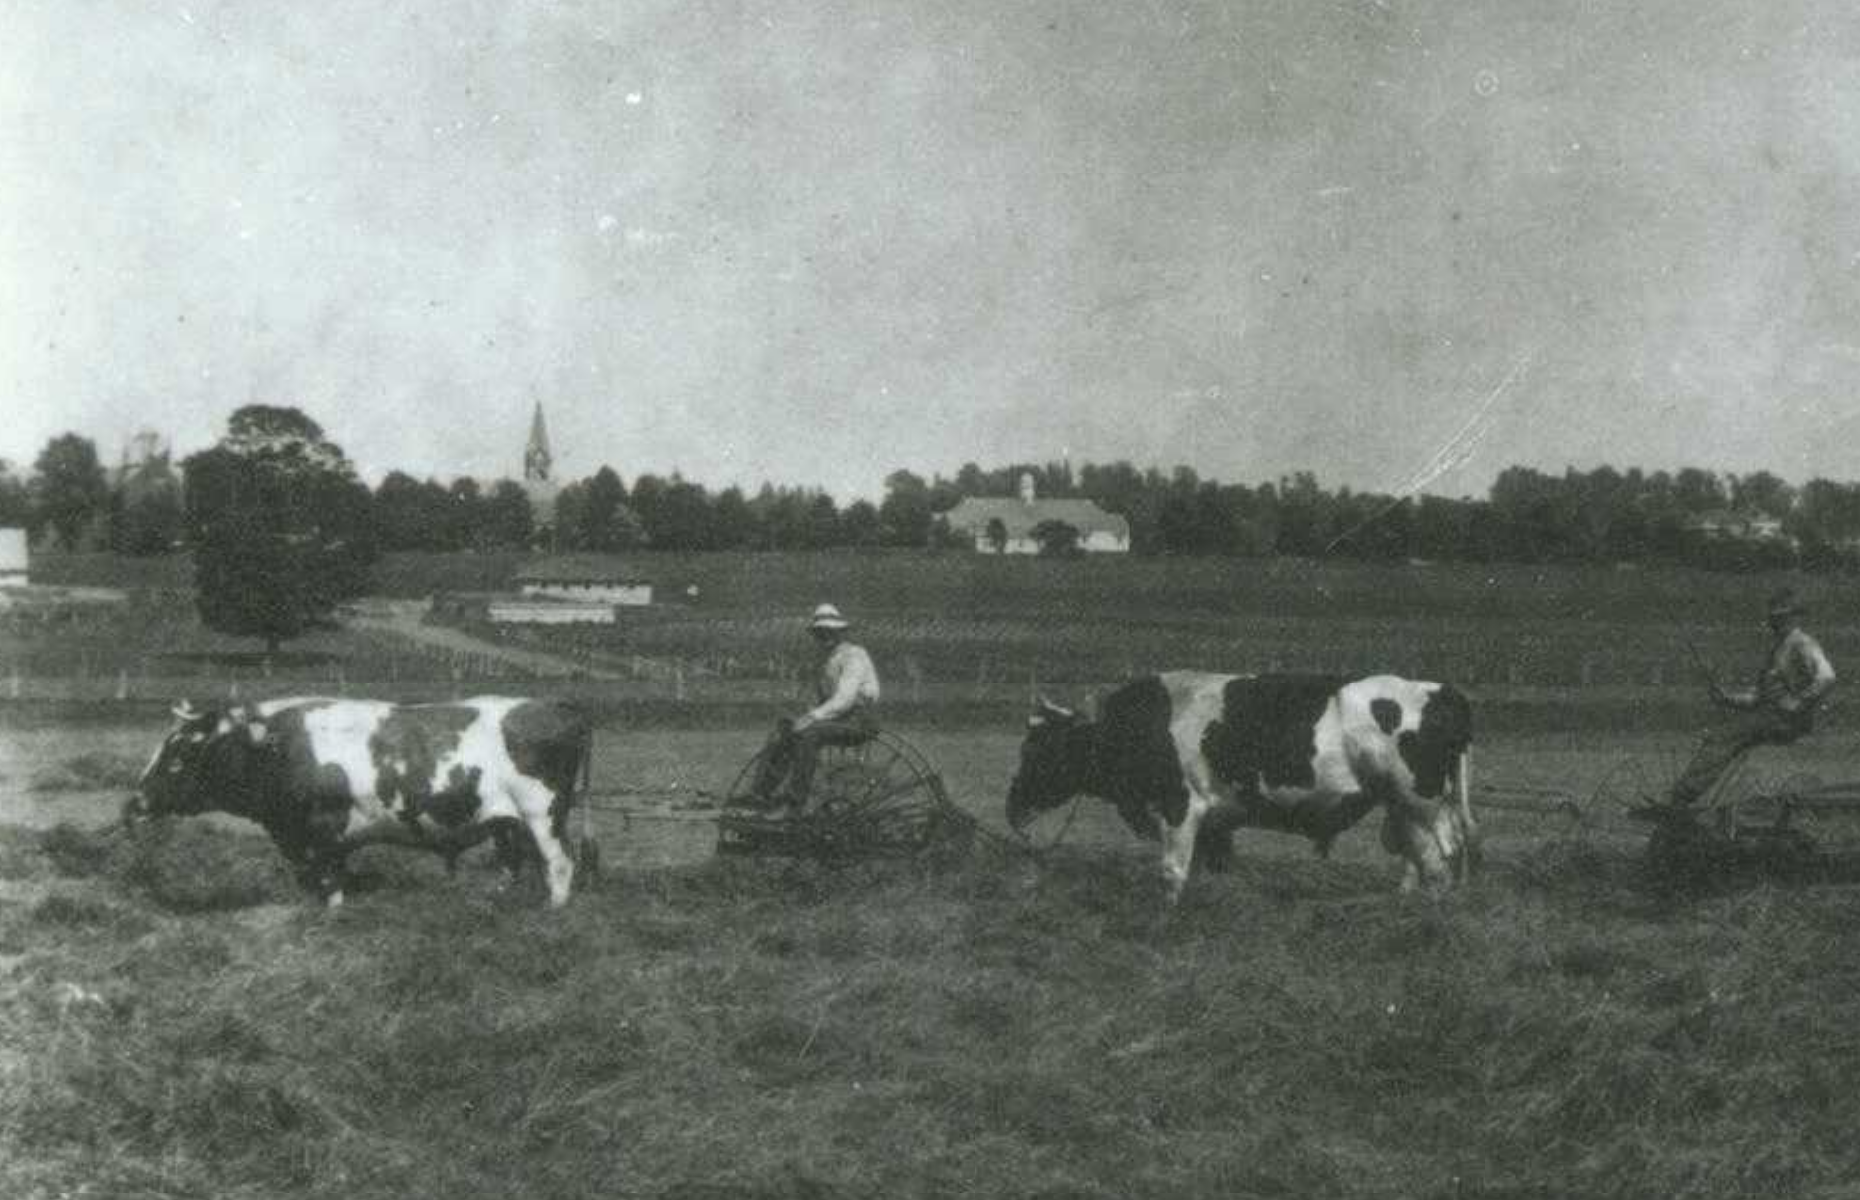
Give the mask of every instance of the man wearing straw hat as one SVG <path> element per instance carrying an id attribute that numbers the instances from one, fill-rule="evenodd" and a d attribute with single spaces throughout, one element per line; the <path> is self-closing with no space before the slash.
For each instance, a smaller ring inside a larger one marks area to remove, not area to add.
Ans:
<path id="1" fill-rule="evenodd" d="M 854 746 L 870 740 L 879 732 L 873 711 L 880 694 L 879 676 L 867 651 L 846 636 L 851 624 L 836 606 L 825 602 L 815 608 L 806 627 L 820 655 L 816 706 L 792 720 L 784 718 L 778 725 L 756 781 L 755 794 L 768 804 L 800 809 L 809 794 L 821 746 Z"/>
<path id="2" fill-rule="evenodd" d="M 1673 806 L 1691 805 L 1704 796 L 1736 761 L 1757 745 L 1789 745 L 1812 730 L 1815 712 L 1836 679 L 1834 669 L 1818 642 L 1799 625 L 1805 610 L 1793 589 L 1784 588 L 1771 597 L 1766 620 L 1773 639 L 1771 650 L 1751 689 L 1728 692 L 1712 680 L 1708 681 L 1713 702 L 1736 713 L 1706 734 L 1694 756 L 1672 788 L 1669 799 Z"/>

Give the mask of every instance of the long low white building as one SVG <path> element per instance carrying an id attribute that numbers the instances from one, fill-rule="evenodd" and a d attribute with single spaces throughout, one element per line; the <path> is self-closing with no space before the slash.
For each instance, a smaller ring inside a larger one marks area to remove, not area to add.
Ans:
<path id="1" fill-rule="evenodd" d="M 578 601 L 538 597 L 492 600 L 486 605 L 489 621 L 499 624 L 616 624 L 616 607 L 612 602 Z"/>
<path id="2" fill-rule="evenodd" d="M 518 570 L 512 580 L 523 597 L 569 601 L 597 602 L 628 607 L 649 606 L 654 599 L 651 582 L 622 574 L 596 558 L 565 556 L 532 563 Z"/>

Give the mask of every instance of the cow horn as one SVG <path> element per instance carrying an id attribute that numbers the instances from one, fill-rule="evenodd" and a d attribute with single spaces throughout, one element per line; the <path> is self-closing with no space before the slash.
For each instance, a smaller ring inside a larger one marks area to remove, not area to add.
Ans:
<path id="1" fill-rule="evenodd" d="M 194 710 L 189 699 L 184 698 L 171 708 L 171 713 L 176 717 L 183 720 L 192 720 L 201 715 L 198 711 Z"/>
<path id="2" fill-rule="evenodd" d="M 1036 712 L 1046 714 L 1068 717 L 1075 715 L 1073 710 L 1057 704 L 1041 693 L 1036 700 Z"/>

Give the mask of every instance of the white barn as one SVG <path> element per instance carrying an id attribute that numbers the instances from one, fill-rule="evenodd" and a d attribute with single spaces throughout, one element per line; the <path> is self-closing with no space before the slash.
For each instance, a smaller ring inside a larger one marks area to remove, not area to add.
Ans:
<path id="1" fill-rule="evenodd" d="M 950 530 L 971 540 L 976 550 L 983 553 L 1038 554 L 1042 547 L 1034 532 L 1046 522 L 1060 522 L 1077 530 L 1079 550 L 1092 553 L 1127 553 L 1130 549 L 1130 527 L 1123 516 L 1107 512 L 1090 499 L 1038 500 L 1032 475 L 1021 475 L 1019 497 L 965 497 L 944 516 Z"/>

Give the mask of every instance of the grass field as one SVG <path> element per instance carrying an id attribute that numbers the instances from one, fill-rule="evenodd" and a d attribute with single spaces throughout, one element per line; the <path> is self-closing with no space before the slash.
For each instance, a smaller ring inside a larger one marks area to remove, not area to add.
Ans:
<path id="1" fill-rule="evenodd" d="M 800 619 L 820 597 L 831 597 L 854 614 L 885 675 L 891 700 L 953 709 L 1021 700 L 1033 686 L 1085 691 L 1148 670 L 1185 666 L 1230 670 L 1382 671 L 1453 680 L 1496 702 L 1546 689 L 1581 689 L 1587 703 L 1622 688 L 1606 720 L 1645 725 L 1632 708 L 1671 712 L 1675 696 L 1686 698 L 1680 720 L 1696 721 L 1698 687 L 1684 644 L 1690 639 L 1729 679 L 1741 678 L 1764 646 L 1757 618 L 1766 592 L 1788 577 L 1516 566 L 1381 566 L 1289 560 L 999 559 L 963 554 L 645 555 L 615 559 L 617 572 L 652 578 L 668 596 L 697 585 L 698 599 L 630 613 L 613 629 L 472 630 L 508 644 L 557 652 L 636 685 L 604 689 L 615 698 L 723 701 L 799 689 L 808 667 Z M 45 561 L 44 579 L 137 588 L 127 608 L 66 619 L 0 615 L 0 694 L 172 696 L 195 681 L 239 684 L 243 691 L 367 688 L 383 694 L 427 696 L 523 686 L 530 676 L 491 662 L 424 650 L 357 630 L 319 632 L 291 644 L 286 660 L 265 667 L 253 644 L 201 630 L 185 590 L 185 561 L 70 556 Z M 424 596 L 456 585 L 484 586 L 507 574 L 515 557 L 396 555 L 378 569 L 384 591 Z M 1811 623 L 1837 662 L 1860 661 L 1860 589 L 1845 575 L 1797 579 L 1815 610 Z"/>
<path id="2" fill-rule="evenodd" d="M 1629 831 L 1490 811 L 1488 869 L 1472 890 L 1442 899 L 1405 897 L 1368 821 L 1324 864 L 1290 839 L 1243 834 L 1234 873 L 1196 878 L 1178 912 L 1162 918 L 1154 853 L 1101 808 L 1086 807 L 1043 864 L 987 847 L 947 869 L 845 868 L 711 858 L 708 825 L 594 817 L 607 869 L 558 914 L 543 910 L 536 885 L 501 895 L 482 857 L 452 879 L 424 857 L 368 851 L 348 907 L 332 916 L 306 906 L 269 846 L 234 821 L 176 822 L 128 834 L 100 832 L 163 726 L 161 706 L 109 698 L 117 679 L 257 694 L 330 688 L 414 696 L 526 686 L 587 696 L 604 709 L 595 787 L 675 804 L 726 784 L 804 663 L 792 614 L 829 594 L 862 616 L 891 686 L 893 722 L 942 767 L 956 800 L 994 822 L 1013 765 L 1029 667 L 1074 693 L 1124 673 L 1127 653 L 1214 665 L 1324 665 L 1363 653 L 1390 667 L 1433 660 L 1478 679 L 1479 779 L 1591 791 L 1624 761 L 1668 765 L 1702 711 L 1660 641 L 1685 628 L 1739 666 L 1760 646 L 1748 614 L 1772 581 L 1620 572 L 1504 573 L 1255 564 L 1061 564 L 825 554 L 690 559 L 701 598 L 629 631 L 646 674 L 615 684 L 478 675 L 369 631 L 319 633 L 267 670 L 246 647 L 203 632 L 169 585 L 72 563 L 72 583 L 146 588 L 114 615 L 0 623 L 0 676 L 25 661 L 26 695 L 0 705 L 0 1196 L 408 1197 L 1310 1196 L 1347 1198 L 1848 1197 L 1860 1172 L 1855 875 L 1723 879 L 1687 890 L 1648 875 Z M 1860 740 L 1838 716 L 1809 743 L 1762 758 L 1762 771 L 1850 779 Z M 1841 580 L 1809 583 L 1837 664 L 1860 651 Z M 484 565 L 400 561 L 400 587 Z M 682 702 L 655 670 L 676 663 Z"/>
<path id="3" fill-rule="evenodd" d="M 370 884 L 336 917 L 309 911 L 259 840 L 199 823 L 129 841 L 61 828 L 0 836 L 8 902 L 0 910 L 0 1016 L 9 1049 L 0 1082 L 0 1189 L 9 1195 L 285 1196 L 1029 1196 L 1618 1197 L 1843 1196 L 1860 1164 L 1850 1133 L 1860 1049 L 1850 998 L 1860 981 L 1851 889 L 1749 887 L 1681 901 L 1647 887 L 1622 849 L 1599 841 L 1545 841 L 1498 861 L 1478 889 L 1443 902 L 1393 896 L 1388 866 L 1360 854 L 1326 865 L 1295 855 L 1245 856 L 1237 873 L 1198 880 L 1178 914 L 1159 925 L 1148 853 L 1071 842 L 1043 869 L 986 854 L 944 872 L 809 869 L 743 860 L 611 873 L 556 915 L 530 895 L 496 896 L 482 870 L 448 881 L 422 860 L 383 857 L 368 864 Z"/>
<path id="4" fill-rule="evenodd" d="M 543 910 L 537 886 L 500 895 L 482 862 L 449 879 L 427 858 L 371 850 L 341 914 L 310 909 L 268 845 L 235 822 L 171 822 L 129 836 L 99 832 L 158 727 L 147 722 L 69 730 L 52 725 L 0 728 L 0 925 L 0 1194 L 183 1196 L 1024 1196 L 1625 1197 L 1840 1196 L 1860 1164 L 1851 1136 L 1860 1030 L 1851 1020 L 1860 953 L 1852 883 L 1733 880 L 1709 891 L 1676 893 L 1647 877 L 1620 832 L 1492 813 L 1489 868 L 1474 890 L 1439 900 L 1400 896 L 1370 821 L 1321 864 L 1294 840 L 1245 834 L 1234 874 L 1198 877 L 1177 914 L 1161 918 L 1153 855 L 1101 808 L 1088 808 L 1044 866 L 986 848 L 948 870 L 842 869 L 708 858 L 708 827 L 595 819 L 608 869 L 559 914 Z M 722 785 L 759 730 L 608 730 L 595 777 L 667 801 Z M 1624 754 L 1661 759 L 1676 738 L 1538 735 L 1496 738 L 1481 750 L 1482 771 L 1586 787 Z M 961 802 L 992 821 L 1015 756 L 1013 735 L 913 729 Z M 1857 749 L 1850 739 L 1815 745 L 1805 765 L 1833 771 Z"/>

